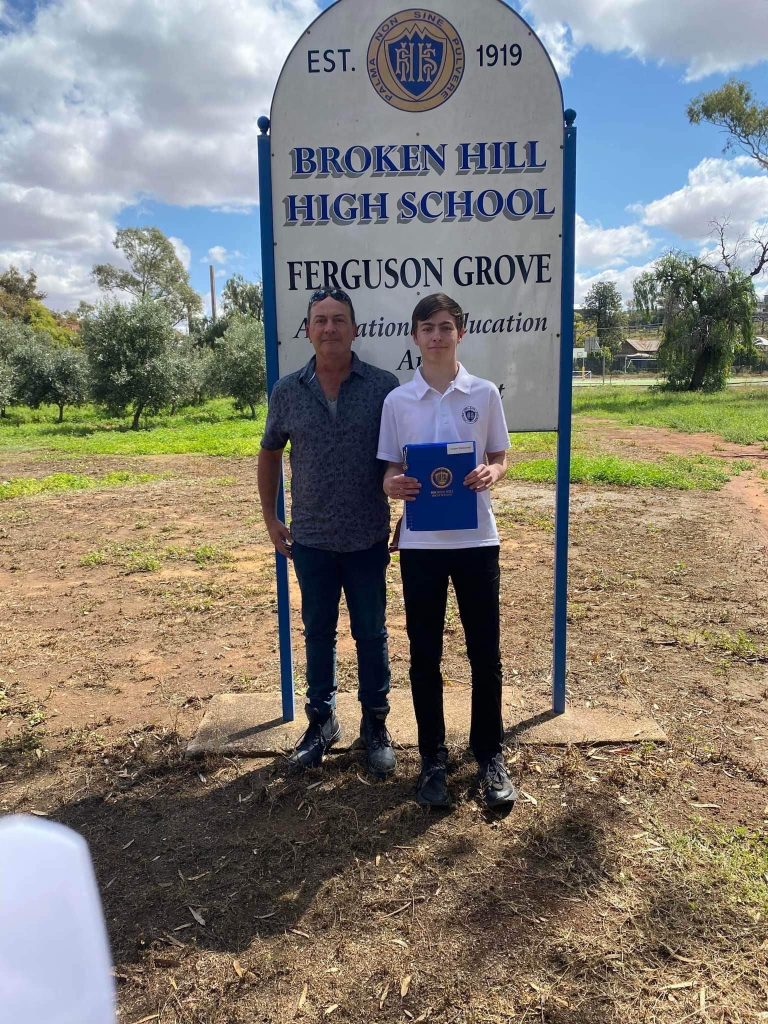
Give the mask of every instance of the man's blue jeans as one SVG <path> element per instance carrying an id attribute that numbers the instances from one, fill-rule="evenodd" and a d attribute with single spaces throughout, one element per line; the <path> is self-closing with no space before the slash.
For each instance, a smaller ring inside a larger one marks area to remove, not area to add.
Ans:
<path id="1" fill-rule="evenodd" d="M 323 720 L 334 710 L 336 695 L 336 637 L 340 599 L 343 590 L 348 608 L 352 636 L 356 642 L 359 686 L 358 697 L 364 707 L 385 709 L 390 685 L 390 674 L 385 616 L 386 602 L 386 569 L 389 562 L 388 544 L 385 540 L 367 549 L 351 552 L 333 552 L 305 546 L 294 541 L 292 548 L 294 565 L 301 593 L 302 619 L 304 623 L 307 670 L 307 702 Z"/>

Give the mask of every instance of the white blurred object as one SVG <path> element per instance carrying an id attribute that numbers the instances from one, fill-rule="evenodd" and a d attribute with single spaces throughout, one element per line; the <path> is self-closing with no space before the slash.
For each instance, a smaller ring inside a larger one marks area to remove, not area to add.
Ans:
<path id="1" fill-rule="evenodd" d="M 115 997 L 109 944 L 94 872 L 85 840 L 66 826 L 23 815 L 0 819 L 0 1024 L 115 1024 Z"/>

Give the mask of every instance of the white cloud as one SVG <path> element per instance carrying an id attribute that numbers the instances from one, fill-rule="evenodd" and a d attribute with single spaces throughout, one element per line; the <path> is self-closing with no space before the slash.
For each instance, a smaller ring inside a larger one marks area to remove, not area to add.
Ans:
<path id="1" fill-rule="evenodd" d="M 23 187 L 12 184 L 0 184 L 0 223 L 2 227 L 3 249 L 0 253 L 0 269 L 15 265 L 24 272 L 35 269 L 41 289 L 47 293 L 47 302 L 55 308 L 73 307 L 82 299 L 93 302 L 101 294 L 89 274 L 95 262 L 114 262 L 116 254 L 112 244 L 115 232 L 114 218 L 122 204 L 122 198 L 110 194 L 74 196 L 39 187 Z"/>
<path id="2" fill-rule="evenodd" d="M 37 8 L 33 21 L 20 25 L 5 4 L 0 9 L 0 24 L 8 33 L 0 36 L 0 181 L 11 183 L 0 192 L 3 244 L 16 262 L 28 254 L 37 269 L 47 259 L 55 280 L 56 255 L 66 248 L 74 265 L 90 266 L 104 257 L 104 239 L 114 237 L 116 217 L 122 208 L 146 196 L 169 204 L 222 206 L 241 211 L 256 203 L 256 117 L 268 109 L 276 77 L 291 46 L 318 10 L 315 0 L 235 0 L 220 6 L 209 0 L 165 0 L 161 5 L 151 0 L 62 0 Z M 73 277 L 63 272 L 51 292 L 63 305 L 80 297 L 69 293 Z"/>
<path id="3" fill-rule="evenodd" d="M 5 177 L 22 184 L 43 185 L 65 191 L 119 191 L 130 197 L 143 192 L 168 203 L 254 202 L 256 197 L 255 120 L 259 113 L 268 110 L 272 89 L 285 55 L 316 9 L 312 0 L 237 0 L 222 6 L 203 0 L 191 11 L 188 0 L 121 0 L 98 6 L 91 0 L 65 0 L 41 9 L 32 28 L 0 40 L 0 107 L 5 136 L 0 161 Z"/>
<path id="4" fill-rule="evenodd" d="M 653 248 L 655 244 L 654 240 L 642 226 L 634 224 L 616 228 L 604 228 L 598 223 L 592 225 L 577 214 L 576 223 L 576 258 L 578 267 L 595 269 L 611 267 L 618 268 L 627 263 L 631 258 L 643 255 Z"/>
<path id="5" fill-rule="evenodd" d="M 688 80 L 696 80 L 714 72 L 725 73 L 755 64 L 765 59 L 767 37 L 766 28 L 768 12 L 765 0 L 677 0 L 665 4 L 655 0 L 522 0 L 523 15 L 532 19 L 537 32 L 543 40 L 560 39 L 555 52 L 564 56 L 563 73 L 567 73 L 573 52 L 588 45 L 602 52 L 623 52 L 642 59 L 684 64 Z M 562 33 L 563 24 L 570 28 L 570 39 Z"/>
<path id="6" fill-rule="evenodd" d="M 574 44 L 567 25 L 559 21 L 543 22 L 537 26 L 537 35 L 549 54 L 556 69 L 561 77 L 565 77 L 570 73 L 572 60 L 578 49 Z"/>
<path id="7" fill-rule="evenodd" d="M 574 297 L 576 306 L 582 304 L 585 296 L 593 284 L 603 281 L 611 281 L 616 284 L 625 303 L 633 298 L 633 281 L 644 272 L 652 268 L 652 261 L 644 264 L 628 266 L 619 269 L 609 268 L 593 274 L 576 273 Z"/>
<path id="8" fill-rule="evenodd" d="M 657 255 L 662 248 L 676 245 L 712 263 L 721 261 L 716 223 L 725 225 L 725 245 L 730 256 L 735 255 L 734 263 L 749 272 L 754 265 L 755 246 L 749 241 L 759 234 L 768 237 L 768 175 L 756 169 L 754 161 L 744 155 L 733 159 L 707 158 L 689 171 L 687 183 L 683 187 L 648 203 L 635 205 L 629 209 L 638 218 L 636 223 L 616 228 L 603 228 L 598 224 L 590 224 L 577 215 L 577 260 L 576 297 L 579 302 L 591 285 L 599 280 L 614 280 L 625 300 L 632 297 L 632 280 L 653 264 L 636 265 L 637 257 Z M 768 275 L 762 275 L 754 281 L 758 292 L 768 284 Z"/>
<path id="9" fill-rule="evenodd" d="M 225 247 L 218 245 L 208 249 L 207 257 L 205 257 L 200 261 L 217 264 L 223 266 L 227 262 L 229 255 Z"/>
<path id="10" fill-rule="evenodd" d="M 179 260 L 187 271 L 189 270 L 191 259 L 191 252 L 188 246 L 180 239 L 171 235 L 169 239 Z"/>
<path id="11" fill-rule="evenodd" d="M 635 207 L 645 225 L 664 229 L 688 240 L 703 240 L 711 234 L 714 221 L 728 222 L 730 233 L 735 237 L 752 233 L 755 224 L 768 219 L 768 173 L 751 173 L 755 165 L 750 158 L 744 156 L 729 160 L 718 158 L 706 158 L 689 172 L 687 184 L 674 192 L 643 206 Z"/>
<path id="12" fill-rule="evenodd" d="M 75 259 L 68 253 L 52 250 L 9 248 L 0 251 L 0 269 L 13 265 L 25 273 L 30 270 L 36 271 L 38 288 L 46 294 L 46 304 L 57 309 L 76 308 L 80 300 L 95 303 L 104 297 L 104 293 L 97 287 L 91 276 L 92 263 L 98 261 L 111 261 L 114 250 L 97 253 L 94 259 Z"/>

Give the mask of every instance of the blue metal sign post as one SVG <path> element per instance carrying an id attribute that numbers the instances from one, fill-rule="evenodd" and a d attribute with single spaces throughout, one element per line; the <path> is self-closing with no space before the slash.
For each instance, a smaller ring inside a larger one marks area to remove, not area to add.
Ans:
<path id="1" fill-rule="evenodd" d="M 555 512 L 555 568 L 553 632 L 552 709 L 555 714 L 564 714 L 566 706 L 566 659 L 568 547 L 572 390 L 573 312 L 575 265 L 575 219 L 576 129 L 574 125 L 576 111 L 565 110 L 562 245 L 561 327 Z"/>
<path id="2" fill-rule="evenodd" d="M 274 239 L 272 205 L 272 179 L 269 129 L 270 119 L 262 115 L 257 121 L 260 132 L 258 139 L 258 157 L 259 189 L 265 345 L 268 396 L 270 396 L 279 375 L 274 254 Z M 276 553 L 276 564 L 282 712 L 284 722 L 293 721 L 295 716 L 293 669 L 288 574 L 288 561 L 283 555 Z M 285 518 L 284 486 L 281 474 L 277 503 L 277 514 L 284 522 Z"/>

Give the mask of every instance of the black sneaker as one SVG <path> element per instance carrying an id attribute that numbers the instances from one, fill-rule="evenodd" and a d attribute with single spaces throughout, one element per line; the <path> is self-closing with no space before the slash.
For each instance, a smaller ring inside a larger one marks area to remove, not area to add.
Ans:
<path id="1" fill-rule="evenodd" d="M 423 757 L 421 772 L 417 781 L 416 794 L 416 800 L 422 806 L 432 808 L 452 808 L 452 799 L 447 784 L 447 773 L 446 758 L 443 753 L 435 757 Z"/>
<path id="2" fill-rule="evenodd" d="M 488 760 L 481 762 L 478 774 L 478 782 L 480 793 L 485 804 L 489 808 L 510 807 L 514 805 L 518 797 L 517 791 L 510 778 L 504 763 L 503 755 L 499 753 Z"/>
<path id="3" fill-rule="evenodd" d="M 309 726 L 297 743 L 288 760 L 295 766 L 304 769 L 320 766 L 326 753 L 341 737 L 341 729 L 334 711 L 326 720 L 321 720 L 316 710 L 307 705 L 306 712 L 309 722 Z"/>
<path id="4" fill-rule="evenodd" d="M 367 768 L 375 775 L 381 778 L 388 776 L 394 772 L 396 765 L 396 759 L 390 736 L 386 727 L 386 718 L 389 711 L 388 707 L 380 708 L 364 708 L 362 710 L 362 716 L 360 730 L 360 740 L 367 753 Z"/>

